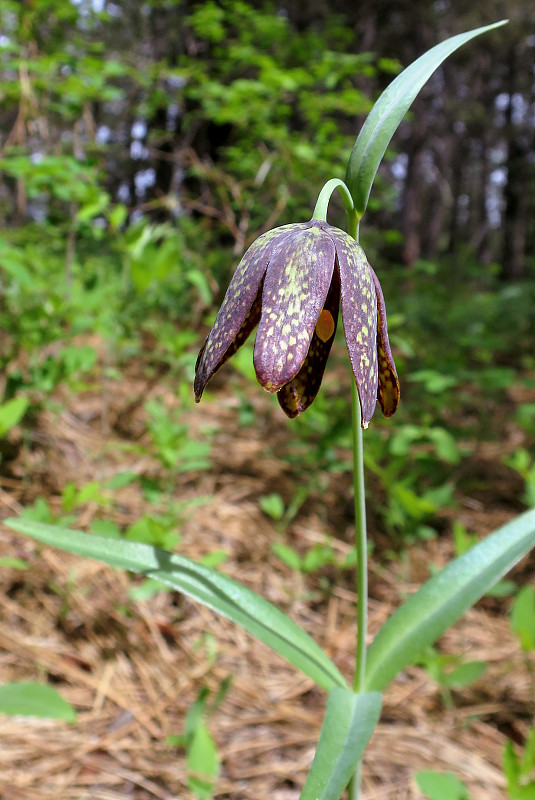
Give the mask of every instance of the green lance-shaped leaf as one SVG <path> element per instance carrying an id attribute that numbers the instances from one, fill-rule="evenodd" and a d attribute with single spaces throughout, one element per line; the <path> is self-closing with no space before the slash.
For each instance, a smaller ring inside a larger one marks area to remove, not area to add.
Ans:
<path id="1" fill-rule="evenodd" d="M 416 60 L 399 75 L 394 80 L 381 95 L 373 107 L 360 132 L 350 157 L 346 173 L 345 182 L 350 191 L 357 213 L 362 216 L 366 208 L 373 181 L 380 163 L 392 137 L 416 96 L 432 74 L 448 56 L 465 43 L 481 34 L 506 24 L 507 20 L 502 21 L 454 36 L 435 46 Z"/>
<path id="2" fill-rule="evenodd" d="M 194 730 L 191 741 L 187 749 L 187 759 L 186 763 L 188 775 L 188 785 L 192 793 L 200 800 L 207 800 L 212 797 L 214 790 L 214 785 L 219 772 L 219 757 L 216 745 L 206 725 L 201 720 Z"/>
<path id="3" fill-rule="evenodd" d="M 369 648 L 366 675 L 366 689 L 381 691 L 394 679 L 399 672 L 414 662 L 424 649 L 435 641 L 472 605 L 481 597 L 535 545 L 535 509 L 527 512 L 501 527 L 461 556 L 455 559 L 426 583 L 401 606 L 394 612 L 381 629 Z"/>
<path id="4" fill-rule="evenodd" d="M 380 715 L 382 700 L 381 693 L 375 692 L 358 694 L 337 687 L 330 692 L 320 738 L 312 766 L 299 800 L 338 800 L 349 782 L 377 724 Z"/>
<path id="5" fill-rule="evenodd" d="M 71 553 L 96 559 L 112 566 L 143 574 L 170 586 L 235 622 L 274 650 L 312 679 L 322 688 L 328 691 L 337 686 L 347 687 L 345 680 L 334 664 L 312 638 L 281 611 L 252 591 L 220 573 L 184 557 L 144 544 L 123 540 L 100 537 L 20 518 L 4 520 L 7 526 L 40 541 Z"/>
<path id="6" fill-rule="evenodd" d="M 57 719 L 72 723 L 76 722 L 76 713 L 73 707 L 51 686 L 34 682 L 14 682 L 0 686 L 0 713 L 11 715 Z"/>
<path id="7" fill-rule="evenodd" d="M 4 437 L 13 427 L 19 423 L 26 412 L 29 405 L 29 400 L 25 397 L 16 397 L 0 405 L 0 437 Z"/>

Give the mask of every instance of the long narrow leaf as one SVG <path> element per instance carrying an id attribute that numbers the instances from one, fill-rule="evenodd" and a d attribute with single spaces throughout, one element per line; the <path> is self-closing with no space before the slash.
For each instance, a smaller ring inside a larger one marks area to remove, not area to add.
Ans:
<path id="1" fill-rule="evenodd" d="M 424 649 L 435 641 L 472 605 L 480 598 L 535 545 L 535 508 L 523 514 L 500 528 L 462 555 L 451 562 L 424 585 L 393 613 L 381 629 L 372 643 L 368 652 L 366 682 L 367 689 L 381 691 L 392 681 L 399 672 L 414 662 Z"/>
<path id="2" fill-rule="evenodd" d="M 329 695 L 325 716 L 315 757 L 299 800 L 338 800 L 349 782 L 377 724 L 381 710 L 382 698 L 379 692 L 356 694 L 346 689 L 334 688 Z"/>
<path id="3" fill-rule="evenodd" d="M 96 559 L 112 566 L 143 574 L 169 585 L 232 620 L 273 649 L 312 679 L 321 687 L 329 691 L 336 686 L 347 687 L 346 682 L 336 667 L 314 640 L 281 611 L 252 591 L 216 571 L 181 556 L 144 544 L 118 539 L 105 538 L 20 518 L 6 520 L 5 524 L 12 529 L 45 543 L 75 554 Z"/>
<path id="4" fill-rule="evenodd" d="M 435 46 L 420 57 L 395 78 L 375 103 L 360 132 L 350 157 L 348 164 L 345 181 L 352 195 L 357 212 L 362 215 L 366 208 L 373 181 L 382 158 L 392 137 L 416 96 L 432 74 L 448 56 L 465 43 L 481 34 L 506 24 L 507 20 L 502 21 L 454 36 Z"/>

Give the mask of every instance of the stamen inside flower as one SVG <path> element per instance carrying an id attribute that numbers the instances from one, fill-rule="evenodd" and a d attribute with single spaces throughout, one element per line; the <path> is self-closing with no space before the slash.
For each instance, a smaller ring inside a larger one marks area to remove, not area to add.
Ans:
<path id="1" fill-rule="evenodd" d="M 315 332 L 322 342 L 327 342 L 332 336 L 335 329 L 335 325 L 333 317 L 329 311 L 324 309 L 321 312 L 316 325 Z"/>

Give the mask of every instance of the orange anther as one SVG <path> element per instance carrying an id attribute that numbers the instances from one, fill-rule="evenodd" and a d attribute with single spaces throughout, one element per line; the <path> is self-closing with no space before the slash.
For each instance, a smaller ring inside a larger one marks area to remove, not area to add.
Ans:
<path id="1" fill-rule="evenodd" d="M 335 327 L 333 316 L 329 311 L 323 309 L 321 312 L 316 325 L 315 331 L 317 335 L 323 342 L 327 342 L 333 335 Z"/>

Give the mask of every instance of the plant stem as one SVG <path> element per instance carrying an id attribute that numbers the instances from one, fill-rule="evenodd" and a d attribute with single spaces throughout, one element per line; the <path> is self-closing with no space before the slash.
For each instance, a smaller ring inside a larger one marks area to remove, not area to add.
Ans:
<path id="1" fill-rule="evenodd" d="M 352 380 L 352 410 L 353 444 L 354 492 L 356 546 L 357 560 L 357 621 L 358 627 L 357 636 L 356 665 L 354 683 L 354 692 L 365 692 L 366 648 L 367 626 L 367 593 L 368 589 L 367 568 L 367 540 L 363 453 L 363 437 L 362 432 L 360 403 L 354 380 Z"/>
<path id="2" fill-rule="evenodd" d="M 325 184 L 320 193 L 313 212 L 312 219 L 327 220 L 327 212 L 330 199 L 333 192 L 338 189 L 341 195 L 348 218 L 348 233 L 358 241 L 358 227 L 360 218 L 354 208 L 350 192 L 344 182 L 339 179 L 331 179 Z"/>
<path id="3" fill-rule="evenodd" d="M 353 375 L 351 375 L 353 451 L 355 527 L 357 562 L 357 626 L 356 661 L 353 691 L 360 693 L 365 692 L 366 653 L 368 590 L 366 512 L 365 499 L 363 451 L 363 437 L 361 423 L 361 415 L 360 402 Z M 361 761 L 359 761 L 348 787 L 348 800 L 358 800 L 360 794 L 361 772 Z"/>

